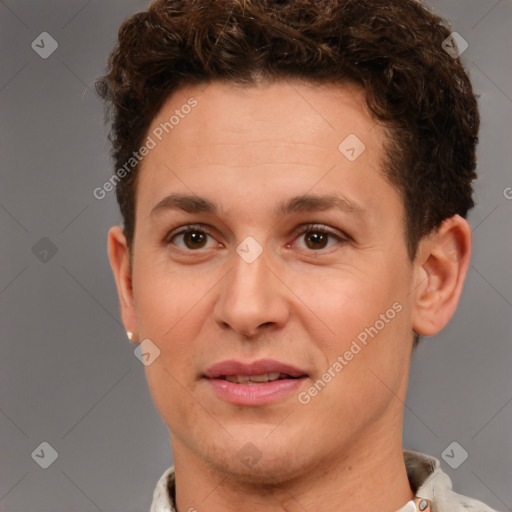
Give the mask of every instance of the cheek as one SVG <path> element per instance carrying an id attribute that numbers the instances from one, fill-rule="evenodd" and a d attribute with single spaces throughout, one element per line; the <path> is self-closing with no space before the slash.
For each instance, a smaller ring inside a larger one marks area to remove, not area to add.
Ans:
<path id="1" fill-rule="evenodd" d="M 297 274 L 294 281 L 294 292 L 310 310 L 310 315 L 326 333 L 321 342 L 325 352 L 335 356 L 347 349 L 353 339 L 366 328 L 373 324 L 379 319 L 379 315 L 386 312 L 398 298 L 388 277 L 382 272 L 371 272 L 352 269 L 335 269 L 324 273 L 320 278 L 301 275 Z"/>
<path id="2" fill-rule="evenodd" d="M 160 255 L 156 258 L 154 255 L 141 252 L 139 258 L 138 266 L 134 265 L 134 277 L 133 282 L 138 324 L 141 336 L 164 342 L 176 333 L 176 328 L 186 316 L 195 314 L 195 307 L 206 295 L 211 287 L 212 276 L 200 274 L 191 267 L 178 269 Z"/>
<path id="3" fill-rule="evenodd" d="M 170 424 L 178 423 L 189 414 L 191 396 L 184 392 L 184 387 L 188 388 L 196 377 L 197 359 L 202 350 L 198 343 L 206 312 L 207 302 L 204 298 L 209 288 L 208 280 L 194 279 L 189 274 L 170 270 L 170 265 L 149 265 L 145 268 L 141 264 L 137 275 L 134 274 L 134 295 L 136 299 L 136 306 L 140 339 L 149 339 L 155 343 L 160 351 L 159 357 L 150 365 L 145 367 L 148 386 L 156 406 L 163 418 Z"/>
<path id="4" fill-rule="evenodd" d="M 186 431 L 188 425 L 194 424 L 197 419 L 198 410 L 195 403 L 192 399 L 190 392 L 185 391 L 185 386 L 182 375 L 176 374 L 175 369 L 169 368 L 164 359 L 166 357 L 162 354 L 155 362 L 145 368 L 147 384 L 155 406 L 166 425 L 178 430 Z"/>
<path id="5" fill-rule="evenodd" d="M 404 329 L 407 324 L 403 308 L 395 317 L 382 327 L 379 322 L 375 328 L 375 320 L 366 324 L 358 319 L 359 325 L 352 328 L 352 335 L 340 335 L 325 351 L 326 364 L 324 373 L 317 376 L 311 386 L 320 389 L 304 409 L 304 413 L 310 417 L 323 418 L 324 422 L 323 428 L 331 429 L 334 435 L 341 431 L 348 432 L 356 431 L 378 420 L 387 411 L 394 415 L 398 414 L 402 402 L 405 398 L 410 353 L 404 347 Z M 347 323 L 352 320 L 347 314 Z M 326 410 L 329 421 L 325 421 Z M 341 317 L 338 324 L 342 328 Z"/>
<path id="6" fill-rule="evenodd" d="M 205 349 L 200 343 L 206 304 L 196 304 L 197 301 L 188 302 L 181 294 L 169 296 L 162 293 L 153 301 L 154 294 L 144 305 L 139 313 L 142 320 L 142 329 L 144 336 L 154 341 L 160 350 L 160 355 L 152 364 L 145 367 L 146 377 L 149 389 L 156 407 L 166 424 L 186 431 L 186 426 L 194 423 L 198 414 L 197 403 L 192 397 L 198 374 L 198 357 Z"/>
<path id="7" fill-rule="evenodd" d="M 314 288 L 303 281 L 296 294 L 302 293 L 322 326 L 324 336 L 311 338 L 321 353 L 325 372 L 330 368 L 337 375 L 328 386 L 332 391 L 324 394 L 327 401 L 333 399 L 332 407 L 338 408 L 343 403 L 357 408 L 359 404 L 385 400 L 390 393 L 386 384 L 396 393 L 402 385 L 404 370 L 407 366 L 410 354 L 408 341 L 410 332 L 409 310 L 407 288 L 404 275 L 390 264 L 387 273 L 377 269 L 363 273 L 339 272 L 316 282 Z M 333 367 L 339 357 L 343 358 L 343 369 Z"/>

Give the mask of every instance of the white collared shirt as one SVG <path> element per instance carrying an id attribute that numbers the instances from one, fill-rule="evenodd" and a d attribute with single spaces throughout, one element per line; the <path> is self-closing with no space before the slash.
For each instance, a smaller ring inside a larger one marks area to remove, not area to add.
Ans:
<path id="1" fill-rule="evenodd" d="M 452 483 L 449 477 L 441 468 L 439 460 L 431 456 L 414 451 L 404 450 L 404 459 L 410 485 L 417 499 L 428 500 L 431 512 L 497 512 L 480 501 L 455 493 L 452 489 Z M 172 497 L 175 483 L 174 474 L 174 466 L 170 466 L 161 476 L 155 488 L 150 512 L 176 512 Z M 414 501 L 410 501 L 396 512 L 405 512 L 421 510 Z"/>

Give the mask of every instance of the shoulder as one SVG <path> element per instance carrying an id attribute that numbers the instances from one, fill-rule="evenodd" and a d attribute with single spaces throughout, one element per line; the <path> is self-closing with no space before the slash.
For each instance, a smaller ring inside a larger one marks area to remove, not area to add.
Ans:
<path id="1" fill-rule="evenodd" d="M 172 496 L 172 492 L 175 484 L 175 480 L 174 465 L 166 469 L 159 479 L 154 490 L 150 512 L 176 512 L 175 509 Z"/>
<path id="2" fill-rule="evenodd" d="M 497 512 L 478 500 L 464 496 L 453 491 L 451 479 L 442 469 L 439 460 L 431 456 L 414 451 L 404 450 L 404 458 L 410 483 L 417 497 L 429 500 L 432 504 L 432 512 Z"/>

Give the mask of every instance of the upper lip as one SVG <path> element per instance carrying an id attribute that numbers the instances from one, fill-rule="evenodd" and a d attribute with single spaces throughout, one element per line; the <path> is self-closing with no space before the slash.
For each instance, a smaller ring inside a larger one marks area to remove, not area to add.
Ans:
<path id="1" fill-rule="evenodd" d="M 245 363 L 237 360 L 227 360 L 216 363 L 206 370 L 205 377 L 213 379 L 228 376 L 248 376 L 259 375 L 267 373 L 280 373 L 288 375 L 292 377 L 299 377 L 308 375 L 303 370 L 288 364 L 276 360 L 268 359 L 261 359 L 254 361 Z"/>

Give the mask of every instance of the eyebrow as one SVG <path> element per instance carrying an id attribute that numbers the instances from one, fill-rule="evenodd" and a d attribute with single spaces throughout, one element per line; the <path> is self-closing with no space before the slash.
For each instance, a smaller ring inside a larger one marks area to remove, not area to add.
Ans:
<path id="1" fill-rule="evenodd" d="M 329 210 L 334 209 L 349 213 L 365 214 L 366 210 L 356 202 L 345 197 L 340 194 L 318 195 L 306 194 L 294 197 L 284 202 L 277 203 L 276 212 L 277 215 L 287 215 L 293 213 L 297 213 Z M 180 210 L 190 213 L 204 213 L 219 214 L 219 208 L 213 203 L 207 199 L 196 195 L 176 194 L 170 194 L 157 203 L 151 211 L 150 215 L 152 216 L 167 210 Z"/>

